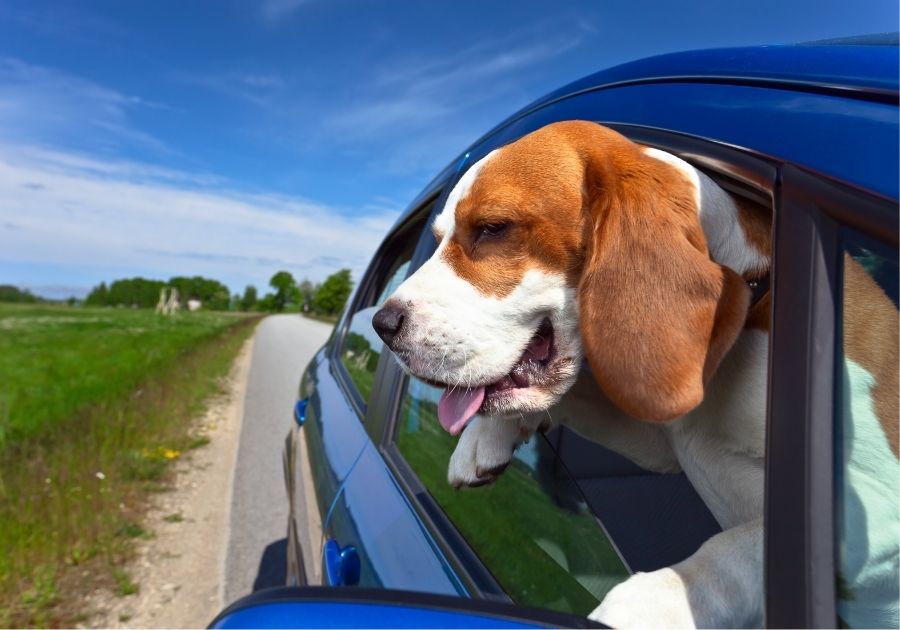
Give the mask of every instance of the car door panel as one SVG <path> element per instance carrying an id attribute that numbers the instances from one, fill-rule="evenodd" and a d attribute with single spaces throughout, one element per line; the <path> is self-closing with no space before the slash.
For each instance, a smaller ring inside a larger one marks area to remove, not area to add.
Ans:
<path id="1" fill-rule="evenodd" d="M 308 399 L 305 422 L 303 428 L 307 446 L 307 453 L 297 453 L 298 457 L 308 457 L 311 470 L 316 481 L 316 501 L 322 520 L 323 531 L 327 531 L 335 500 L 339 494 L 342 486 L 368 439 L 363 430 L 356 412 L 336 378 L 329 359 L 324 352 L 321 359 L 310 364 L 301 385 L 301 397 Z M 299 487 L 303 480 L 295 476 L 294 487 Z M 294 475 L 302 474 L 299 466 Z"/>
<path id="2" fill-rule="evenodd" d="M 341 546 L 353 545 L 359 553 L 361 568 L 359 585 L 366 587 L 381 587 L 447 594 L 461 594 L 465 592 L 450 570 L 397 485 L 383 459 L 372 444 L 367 444 L 337 498 L 337 502 L 329 528 L 330 533 Z"/>

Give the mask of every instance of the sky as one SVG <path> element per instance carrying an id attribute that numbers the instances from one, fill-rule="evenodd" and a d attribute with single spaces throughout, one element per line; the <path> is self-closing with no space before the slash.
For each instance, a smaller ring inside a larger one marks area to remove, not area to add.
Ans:
<path id="1" fill-rule="evenodd" d="M 78 1 L 0 0 L 0 284 L 13 284 L 50 298 L 81 297 L 99 282 L 134 276 L 165 279 L 175 275 L 203 275 L 221 280 L 238 294 L 249 284 L 266 291 L 269 278 L 281 268 L 317 282 L 344 266 L 358 279 L 373 252 L 402 210 L 445 165 L 499 121 L 542 95 L 582 76 L 634 59 L 679 50 L 796 42 L 898 30 L 898 0 L 810 0 L 696 1 L 598 0 L 591 2 L 428 0 L 84 0 Z"/>

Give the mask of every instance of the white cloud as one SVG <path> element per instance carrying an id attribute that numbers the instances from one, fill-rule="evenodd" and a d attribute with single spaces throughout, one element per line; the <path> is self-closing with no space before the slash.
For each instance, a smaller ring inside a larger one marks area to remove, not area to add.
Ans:
<path id="1" fill-rule="evenodd" d="M 198 87 L 234 98 L 244 100 L 264 109 L 270 109 L 274 107 L 273 96 L 289 86 L 289 82 L 279 75 L 268 73 L 246 73 L 236 72 L 196 73 L 177 71 L 170 74 L 172 80 L 184 84 Z"/>
<path id="2" fill-rule="evenodd" d="M 424 126 L 440 120 L 459 119 L 462 111 L 521 88 L 522 73 L 528 68 L 544 63 L 567 52 L 580 44 L 583 29 L 579 26 L 576 32 L 546 32 L 540 28 L 510 34 L 464 48 L 454 54 L 422 59 L 390 60 L 374 72 L 374 79 L 356 99 L 356 103 L 334 113 L 327 122 L 332 127 L 357 134 L 371 135 Z"/>
<path id="3" fill-rule="evenodd" d="M 11 57 L 0 57 L 0 139 L 9 141 L 88 145 L 98 148 L 108 148 L 125 144 L 168 154 L 171 150 L 156 138 L 135 128 L 129 120 L 129 109 L 137 107 L 164 107 L 159 104 L 145 102 L 138 97 L 121 93 L 89 80 L 44 66 L 33 65 Z"/>
<path id="4" fill-rule="evenodd" d="M 0 261 L 7 266 L 38 264 L 95 268 L 98 278 L 112 279 L 141 269 L 158 277 L 200 274 L 220 279 L 237 291 L 249 283 L 263 288 L 274 271 L 284 268 L 297 275 L 319 280 L 343 265 L 351 268 L 358 279 L 370 256 L 400 212 L 380 201 L 377 209 L 369 208 L 362 217 L 312 201 L 267 194 L 244 194 L 222 186 L 197 188 L 201 181 L 193 175 L 133 163 L 107 162 L 90 157 L 0 143 Z"/>

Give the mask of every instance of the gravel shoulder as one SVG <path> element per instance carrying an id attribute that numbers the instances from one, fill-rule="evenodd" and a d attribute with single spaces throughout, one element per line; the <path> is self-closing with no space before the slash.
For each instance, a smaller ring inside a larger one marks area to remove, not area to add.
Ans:
<path id="1" fill-rule="evenodd" d="M 137 541 L 135 558 L 128 570 L 139 591 L 134 595 L 120 597 L 108 592 L 95 593 L 87 598 L 86 608 L 93 613 L 85 626 L 99 628 L 204 628 L 224 606 L 225 566 L 235 465 L 244 409 L 245 396 L 255 336 L 245 343 L 233 365 L 226 384 L 226 393 L 212 401 L 205 415 L 197 420 L 199 431 L 210 439 L 208 444 L 185 455 L 178 462 L 172 490 L 156 496 L 148 511 L 143 525 L 150 534 L 147 539 Z"/>

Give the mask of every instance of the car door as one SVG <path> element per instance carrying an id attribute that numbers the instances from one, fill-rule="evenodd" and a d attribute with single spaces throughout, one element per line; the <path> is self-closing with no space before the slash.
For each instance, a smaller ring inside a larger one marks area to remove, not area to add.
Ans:
<path id="1" fill-rule="evenodd" d="M 334 463 L 337 447 L 345 451 L 339 459 L 344 471 L 331 503 L 324 512 L 323 581 L 333 585 L 383 586 L 386 574 L 390 572 L 389 582 L 400 588 L 412 589 L 427 583 L 429 591 L 456 594 L 458 590 L 393 483 L 381 459 L 374 450 L 367 430 L 368 418 L 382 412 L 377 408 L 384 367 L 392 358 L 382 353 L 382 344 L 371 325 L 372 316 L 406 277 L 434 203 L 433 196 L 417 208 L 389 235 L 362 282 L 342 329 L 337 334 L 329 360 L 335 383 L 342 391 L 352 413 L 342 413 L 338 447 L 327 435 L 317 441 L 326 451 L 326 460 Z M 404 540 L 402 549 L 384 546 L 381 542 L 386 535 Z"/>

